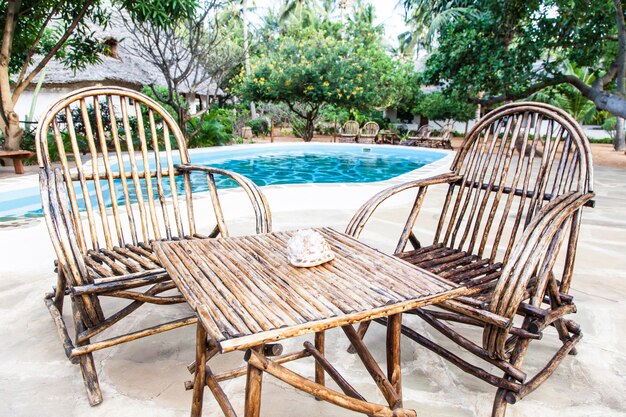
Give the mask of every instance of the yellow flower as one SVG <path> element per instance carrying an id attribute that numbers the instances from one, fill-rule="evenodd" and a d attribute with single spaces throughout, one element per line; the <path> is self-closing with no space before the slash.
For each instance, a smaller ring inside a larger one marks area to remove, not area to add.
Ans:
<path id="1" fill-rule="evenodd" d="M 323 84 L 323 86 L 328 87 L 329 86 L 329 82 L 327 81 L 326 80 Z"/>
<path id="2" fill-rule="evenodd" d="M 292 83 L 292 81 L 290 80 L 286 80 L 285 82 L 285 86 L 290 86 Z"/>

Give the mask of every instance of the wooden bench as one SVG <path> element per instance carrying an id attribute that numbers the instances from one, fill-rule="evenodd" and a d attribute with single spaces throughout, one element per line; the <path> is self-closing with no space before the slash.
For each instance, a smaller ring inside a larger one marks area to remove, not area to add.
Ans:
<path id="1" fill-rule="evenodd" d="M 14 169 L 16 174 L 24 174 L 24 166 L 22 160 L 24 159 L 31 158 L 35 156 L 34 152 L 24 150 L 10 151 L 0 150 L 0 158 L 9 158 L 13 160 Z"/>

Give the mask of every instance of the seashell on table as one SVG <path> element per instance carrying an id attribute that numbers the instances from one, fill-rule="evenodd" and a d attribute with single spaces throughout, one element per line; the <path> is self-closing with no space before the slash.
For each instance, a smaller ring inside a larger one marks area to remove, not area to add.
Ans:
<path id="1" fill-rule="evenodd" d="M 319 265 L 334 259 L 335 255 L 322 235 L 314 230 L 307 229 L 297 231 L 288 242 L 287 249 L 287 253 L 288 259 L 291 265 L 299 267 L 311 267 Z"/>

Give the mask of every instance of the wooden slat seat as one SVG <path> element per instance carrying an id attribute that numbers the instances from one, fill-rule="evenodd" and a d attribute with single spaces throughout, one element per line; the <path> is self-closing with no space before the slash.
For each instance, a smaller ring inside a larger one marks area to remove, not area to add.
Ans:
<path id="1" fill-rule="evenodd" d="M 492 262 L 488 259 L 482 259 L 476 255 L 472 255 L 460 250 L 443 247 L 442 245 L 438 244 L 414 250 L 403 252 L 396 256 L 412 264 L 427 270 L 456 283 L 470 287 L 492 281 L 496 282 L 500 275 L 502 267 L 502 264 L 498 262 Z"/>
<path id="2" fill-rule="evenodd" d="M 136 245 L 128 244 L 123 247 L 116 246 L 111 249 L 103 248 L 96 250 L 89 250 L 85 257 L 85 261 L 94 280 L 95 279 L 116 276 L 121 276 L 149 271 L 156 272 L 157 270 L 163 272 L 163 268 L 158 258 L 154 252 L 151 244 Z M 188 237 L 184 240 L 194 240 L 202 238 L 194 235 L 193 237 Z"/>
<path id="3" fill-rule="evenodd" d="M 552 375 L 565 356 L 576 351 L 574 347 L 582 336 L 579 326 L 567 316 L 577 311 L 570 290 L 583 206 L 593 206 L 593 168 L 589 143 L 582 129 L 572 117 L 558 108 L 540 103 L 511 103 L 492 111 L 474 125 L 457 153 L 449 174 L 397 185 L 380 192 L 361 207 L 349 223 L 345 233 L 358 237 L 379 206 L 395 195 L 412 189 L 416 193 L 394 251 L 394 255 L 469 289 L 469 295 L 437 304 L 438 309 L 417 309 L 413 312 L 440 333 L 474 355 L 476 360 L 465 360 L 426 335 L 406 326 L 401 327 L 403 334 L 471 374 L 498 388 L 492 409 L 493 417 L 504 417 L 507 404 L 513 404 L 535 390 Z M 428 189 L 437 183 L 447 188 L 446 197 L 440 211 L 432 244 L 423 246 L 414 231 Z M 541 339 L 543 329 L 554 326 L 561 344 L 545 366 L 528 378 L 522 367 L 530 342 Z M 463 323 L 483 329 L 482 344 L 463 336 L 462 329 L 451 327 L 450 323 Z M 497 366 L 505 375 L 484 371 L 481 360 Z M 368 329 L 365 323 L 358 331 L 362 337 Z M 560 252 L 563 266 L 555 267 Z M 451 127 L 441 131 L 448 137 L 452 132 Z M 515 389 L 509 385 L 515 380 Z"/>
<path id="4" fill-rule="evenodd" d="M 220 179 L 235 185 L 248 198 L 255 227 L 246 233 L 261 233 L 271 231 L 271 216 L 266 199 L 254 183 L 238 174 L 216 168 L 192 165 L 186 147 L 187 140 L 171 115 L 153 100 L 132 90 L 116 87 L 95 87 L 78 90 L 62 98 L 48 109 L 38 126 L 36 137 L 38 163 L 40 167 L 40 187 L 44 216 L 57 257 L 58 268 L 57 285 L 52 293 L 46 294 L 45 301 L 57 327 L 66 354 L 72 362 L 80 364 L 90 404 L 97 405 L 102 399 L 92 352 L 129 341 L 195 323 L 196 319 L 187 308 L 180 309 L 185 317 L 148 327 L 122 332 L 103 340 L 95 340 L 103 332 L 144 306 L 160 306 L 185 302 L 152 250 L 153 241 L 225 237 L 230 234 L 221 200 Z M 193 172 L 195 185 L 198 180 L 206 180 L 207 208 L 213 213 L 204 213 L 195 205 L 191 176 Z M 65 294 L 71 294 L 76 338 L 70 338 L 63 316 Z M 214 219 L 217 224 L 207 236 L 199 235 L 196 217 Z M 120 308 L 120 303 L 100 303 L 101 297 L 116 298 L 129 301 Z M 60 168 L 53 168 L 52 150 L 58 151 Z"/>

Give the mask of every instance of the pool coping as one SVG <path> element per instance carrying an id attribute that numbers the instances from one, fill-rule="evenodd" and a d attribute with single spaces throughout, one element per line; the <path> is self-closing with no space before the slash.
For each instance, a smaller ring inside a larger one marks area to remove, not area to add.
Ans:
<path id="1" fill-rule="evenodd" d="M 409 172 L 386 180 L 378 181 L 354 183 L 316 183 L 280 184 L 258 186 L 262 189 L 273 190 L 302 188 L 309 189 L 339 187 L 358 187 L 358 188 L 375 186 L 377 188 L 385 188 L 413 180 L 426 178 L 448 172 L 455 154 L 455 151 L 425 148 L 417 148 L 417 150 L 443 154 L 442 158 Z M 193 161 L 193 154 L 200 153 L 210 153 L 224 151 L 235 148 L 240 149 L 268 148 L 279 147 L 283 148 L 296 147 L 303 147 L 321 145 L 329 145 L 335 147 L 348 147 L 377 148 L 398 149 L 398 145 L 377 145 L 332 143 L 304 142 L 292 142 L 290 143 L 248 144 L 235 145 L 224 147 L 195 148 L 189 150 L 190 157 Z M 0 194 L 19 190 L 34 189 L 39 195 L 39 174 L 26 175 L 0 179 Z M 37 215 L 32 216 L 21 215 L 8 218 L 2 222 L 25 219 L 41 218 Z M 237 192 L 238 188 L 220 190 L 224 193 Z M 202 197 L 203 192 L 197 194 Z"/>

